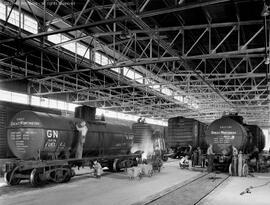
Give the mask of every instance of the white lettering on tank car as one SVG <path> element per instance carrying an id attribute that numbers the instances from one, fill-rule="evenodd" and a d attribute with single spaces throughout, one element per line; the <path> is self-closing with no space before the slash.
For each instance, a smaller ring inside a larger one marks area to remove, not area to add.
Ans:
<path id="1" fill-rule="evenodd" d="M 234 131 L 221 131 L 221 134 L 232 135 L 236 134 L 236 132 Z"/>
<path id="2" fill-rule="evenodd" d="M 56 130 L 47 130 L 47 137 L 50 138 L 58 138 L 58 131 Z"/>

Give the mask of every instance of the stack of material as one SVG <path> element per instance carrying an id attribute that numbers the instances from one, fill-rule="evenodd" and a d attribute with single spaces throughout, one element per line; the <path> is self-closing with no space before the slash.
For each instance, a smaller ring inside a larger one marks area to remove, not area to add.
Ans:
<path id="1" fill-rule="evenodd" d="M 153 174 L 153 166 L 150 164 L 139 164 L 138 167 L 140 167 L 142 169 L 142 173 L 143 175 L 151 177 Z"/>
<path id="2" fill-rule="evenodd" d="M 134 179 L 138 178 L 136 179 L 141 179 L 142 173 L 142 168 L 140 167 L 130 167 L 132 168 L 127 168 L 127 175 L 128 175 L 130 179 Z"/>

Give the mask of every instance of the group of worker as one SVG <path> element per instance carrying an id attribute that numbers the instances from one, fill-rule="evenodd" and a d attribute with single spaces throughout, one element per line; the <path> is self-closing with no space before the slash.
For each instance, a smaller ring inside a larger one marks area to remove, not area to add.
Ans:
<path id="1" fill-rule="evenodd" d="M 205 157 L 204 156 L 200 147 L 197 147 L 197 148 L 193 150 L 191 145 L 189 145 L 189 150 L 187 150 L 183 153 L 185 153 L 185 156 L 181 158 L 179 163 L 181 168 L 189 167 L 190 168 L 193 166 L 201 166 L 202 168 L 205 167 L 206 161 Z M 208 172 L 212 172 L 213 171 L 213 167 L 214 155 L 213 148 L 212 144 L 210 144 L 207 150 L 206 156 L 207 158 L 207 168 Z"/>
<path id="2" fill-rule="evenodd" d="M 207 163 L 207 171 L 209 172 L 213 172 L 214 170 L 214 160 L 215 154 L 213 151 L 213 145 L 211 144 L 209 144 L 206 154 L 206 161 L 205 159 L 200 148 L 201 147 L 199 147 L 191 152 L 191 151 L 188 152 L 193 154 L 192 155 L 188 155 L 188 154 L 181 158 L 180 163 L 180 167 L 189 167 L 198 165 L 202 167 L 204 167 Z M 255 146 L 249 158 L 251 159 L 255 159 L 256 161 L 257 166 L 258 168 L 259 156 L 259 151 L 257 147 Z M 231 154 L 232 158 L 233 161 L 237 159 L 240 152 L 241 154 L 243 153 L 236 148 L 237 147 L 232 146 Z"/>

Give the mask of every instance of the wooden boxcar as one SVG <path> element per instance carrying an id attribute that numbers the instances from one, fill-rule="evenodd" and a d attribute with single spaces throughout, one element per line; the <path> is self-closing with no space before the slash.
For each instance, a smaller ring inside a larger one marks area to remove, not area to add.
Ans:
<path id="1" fill-rule="evenodd" d="M 190 118 L 178 117 L 173 117 L 175 118 L 170 118 L 168 121 L 168 135 L 166 139 L 165 139 L 167 147 L 172 149 L 177 156 L 173 156 L 176 157 L 180 157 L 177 155 L 181 155 L 181 151 L 183 151 L 190 145 L 194 148 L 198 147 L 199 145 L 202 149 L 206 150 L 205 134 L 206 124 L 200 122 L 194 119 Z"/>

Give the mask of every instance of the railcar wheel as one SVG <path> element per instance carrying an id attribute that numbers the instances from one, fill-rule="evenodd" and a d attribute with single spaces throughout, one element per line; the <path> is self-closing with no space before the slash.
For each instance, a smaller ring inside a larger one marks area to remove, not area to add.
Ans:
<path id="1" fill-rule="evenodd" d="M 30 176 L 30 183 L 34 186 L 39 186 L 43 184 L 44 182 L 41 177 L 42 173 L 42 171 L 38 169 L 33 169 Z"/>
<path id="2" fill-rule="evenodd" d="M 64 183 L 70 181 L 70 180 L 72 177 L 73 176 L 75 175 L 75 172 L 74 175 L 73 174 L 73 170 L 71 168 L 67 168 L 67 170 L 65 174 L 64 180 L 61 182 Z"/>
<path id="3" fill-rule="evenodd" d="M 64 170 L 60 169 L 58 169 L 54 171 L 53 174 L 53 181 L 57 183 L 61 183 L 65 181 L 67 176 Z"/>
<path id="4" fill-rule="evenodd" d="M 242 168 L 242 176 L 246 177 L 248 174 L 249 169 L 248 171 L 248 165 L 246 164 L 244 164 Z"/>
<path id="5" fill-rule="evenodd" d="M 19 184 L 21 180 L 20 178 L 15 178 L 14 175 L 14 171 L 9 171 L 11 172 L 5 172 L 4 175 L 4 181 L 5 181 L 7 185 L 11 185 L 11 186 Z"/>

